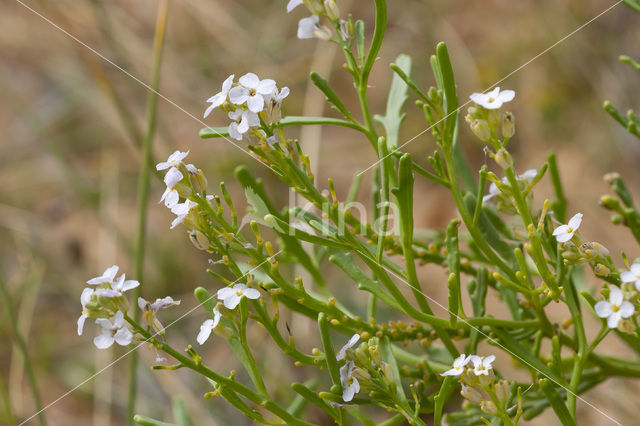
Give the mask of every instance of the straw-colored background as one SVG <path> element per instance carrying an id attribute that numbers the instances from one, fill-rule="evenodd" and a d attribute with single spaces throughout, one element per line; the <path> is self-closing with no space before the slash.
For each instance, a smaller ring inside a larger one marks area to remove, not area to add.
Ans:
<path id="1" fill-rule="evenodd" d="M 0 17 L 0 276 L 11 293 L 45 405 L 51 402 L 124 352 L 120 347 L 96 352 L 89 321 L 81 338 L 75 332 L 83 283 L 116 262 L 131 276 L 136 219 L 136 193 L 147 89 L 13 0 L 2 1 Z M 516 90 L 516 99 L 508 107 L 516 114 L 517 132 L 511 146 L 520 171 L 542 165 L 550 149 L 556 152 L 570 203 L 569 212 L 585 212 L 582 234 L 609 247 L 616 260 L 621 249 L 634 258 L 640 253 L 627 232 L 609 224 L 608 213 L 596 206 L 600 195 L 608 192 L 602 174 L 618 170 L 638 196 L 640 144 L 609 118 L 600 107 L 606 98 L 622 108 L 638 107 L 639 74 L 617 61 L 619 53 L 639 58 L 640 17 L 621 4 L 503 82 L 500 86 Z M 287 16 L 284 1 L 181 0 L 171 2 L 160 92 L 199 119 L 206 106 L 205 99 L 218 91 L 225 77 L 253 71 L 293 90 L 285 105 L 285 113 L 319 115 L 325 110 L 322 97 L 306 78 L 315 69 L 337 87 L 349 106 L 356 104 L 339 52 L 324 42 L 295 39 L 297 20 L 307 14 L 300 8 Z M 390 2 L 388 35 L 372 77 L 370 97 L 374 112 L 383 113 L 390 72 L 387 65 L 400 53 L 409 53 L 414 59 L 414 79 L 425 88 L 432 83 L 427 60 L 439 40 L 447 41 L 462 98 L 485 89 L 611 5 L 614 1 L 556 0 L 518 1 L 471 1 L 409 0 Z M 149 81 L 157 3 L 151 0 L 125 1 L 72 0 L 24 2 L 143 81 Z M 148 300 L 168 294 L 183 301 L 180 307 L 162 314 L 166 323 L 197 304 L 191 292 L 199 284 L 214 290 L 220 286 L 206 274 L 207 258 L 190 244 L 181 228 L 169 232 L 170 212 L 156 202 L 163 190 L 161 181 L 152 180 L 148 226 L 148 249 L 142 293 Z M 287 191 L 259 164 L 223 140 L 199 140 L 200 122 L 160 99 L 153 157 L 163 159 L 176 149 L 191 150 L 189 159 L 205 171 L 212 187 L 224 179 L 238 204 L 244 198 L 231 174 L 236 165 L 245 164 L 261 176 L 280 205 L 287 203 Z M 249 424 L 221 400 L 202 400 L 208 384 L 187 371 L 148 372 L 155 354 L 143 347 L 138 412 L 171 421 L 168 401 L 181 395 L 197 424 Z M 120 424 L 124 421 L 127 362 L 123 360 L 45 411 L 50 424 Z M 376 158 L 364 138 L 348 130 L 314 129 L 301 136 L 314 161 L 320 186 L 333 177 L 343 198 L 354 173 L 369 166 Z M 4 306 L 0 310 L 0 366 L 17 419 L 24 419 L 35 412 Z M 635 422 L 638 386 L 627 380 L 616 379 L 585 394 L 585 398 L 627 425 Z M 446 192 L 419 178 L 416 187 L 416 224 L 422 227 L 442 228 L 456 214 Z M 285 385 L 312 377 L 314 369 L 294 369 L 256 327 L 251 339 L 267 366 L 266 381 Z M 169 339 L 177 348 L 192 344 L 205 312 L 197 310 L 168 330 Z M 222 373 L 237 368 L 223 339 L 212 338 L 201 351 L 205 361 Z M 314 327 L 296 318 L 292 330 L 306 351 L 319 344 Z M 436 147 L 428 131 L 405 147 L 422 163 Z M 418 110 L 408 103 L 409 116 L 400 141 L 416 136 L 427 127 Z M 340 1 L 341 8 L 372 25 L 373 2 Z M 426 268 L 423 285 L 432 297 L 446 302 L 441 274 Z M 476 167 L 488 160 L 463 124 L 462 141 Z M 580 424 L 606 424 L 606 419 L 579 401 Z M 215 112 L 206 124 L 225 125 L 224 117 Z M 349 298 L 363 310 L 366 299 L 353 293 Z M 550 412 L 534 424 L 555 424 Z M 549 184 L 543 183 L 536 202 L 543 201 Z M 623 352 L 608 338 L 606 351 Z M 341 274 L 333 274 L 336 289 L 344 283 Z M 567 317 L 559 310 L 556 321 Z"/>

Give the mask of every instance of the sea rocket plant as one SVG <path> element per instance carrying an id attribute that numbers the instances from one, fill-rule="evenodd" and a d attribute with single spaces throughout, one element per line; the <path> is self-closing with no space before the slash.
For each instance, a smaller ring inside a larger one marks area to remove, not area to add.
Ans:
<path id="1" fill-rule="evenodd" d="M 247 141 L 247 150 L 275 173 L 259 180 L 248 167 L 237 167 L 236 176 L 248 202 L 246 213 L 238 209 L 223 183 L 215 196 L 202 170 L 184 162 L 190 151 L 177 151 L 155 167 L 165 173 L 161 201 L 176 215 L 169 227 L 181 229 L 206 259 L 215 294 L 200 286 L 193 291 L 207 316 L 191 336 L 201 346 L 215 333 L 228 341 L 244 372 L 219 372 L 191 345 L 179 350 L 158 318 L 161 310 L 181 303 L 169 296 L 150 302 L 141 297 L 136 300 L 143 317 L 138 321 L 128 298 L 139 283 L 118 275 L 117 264 L 89 281 L 81 296 L 82 313 L 76 325 L 81 335 L 87 318 L 95 319 L 99 329 L 96 347 L 145 341 L 177 362 L 157 369 L 187 368 L 207 378 L 213 389 L 206 397 L 221 396 L 253 422 L 307 426 L 313 421 L 347 424 L 354 420 L 371 425 L 387 414 L 384 424 L 517 424 L 551 406 L 565 424 L 578 424 L 578 395 L 613 376 L 640 377 L 636 361 L 600 353 L 599 344 L 614 328 L 628 346 L 639 354 L 637 318 L 640 287 L 640 262 L 621 272 L 605 245 L 576 235 L 582 220 L 581 212 L 566 221 L 567 201 L 555 155 L 528 171 L 510 151 L 516 134 L 514 114 L 503 109 L 515 98 L 515 91 L 496 88 L 487 93 L 473 93 L 465 120 L 473 134 L 470 139 L 459 127 L 457 86 L 447 47 L 441 42 L 430 60 L 436 85 L 423 90 L 411 77 L 411 60 L 404 54 L 396 59 L 386 110 L 369 103 L 370 75 L 379 55 L 386 24 L 386 0 L 376 0 L 375 28 L 349 15 L 342 20 L 335 0 L 290 0 L 287 13 L 302 5 L 312 14 L 298 22 L 298 37 L 328 40 L 340 46 L 348 74 L 353 77 L 354 101 L 344 99 L 350 92 L 336 89 L 315 72 L 310 77 L 340 117 L 282 116 L 281 107 L 290 90 L 254 73 L 226 77 L 220 92 L 207 99 L 205 119 L 217 108 L 225 115 L 226 128 L 203 128 L 202 137 L 224 136 Z M 347 128 L 353 138 L 370 145 L 377 160 L 370 175 L 356 175 L 345 199 L 333 179 L 320 180 L 299 140 L 292 138 L 288 128 L 296 124 Z M 415 180 L 421 179 L 450 193 L 457 212 L 446 229 L 418 229 L 414 215 Z M 437 149 L 425 162 L 402 150 L 399 139 L 408 108 L 415 104 L 435 137 Z M 603 196 L 601 205 L 615 212 L 614 222 L 628 227 L 640 243 L 640 216 L 619 174 L 606 178 L 620 200 Z M 299 369 L 300 383 L 273 386 L 265 380 L 289 375 L 264 373 L 273 367 L 268 348 L 276 348 Z M 526 372 L 519 381 L 504 377 L 495 355 L 475 356 L 487 343 Z M 480 172 L 471 168 L 463 152 L 474 149 L 467 139 L 479 140 L 486 155 Z M 295 204 L 283 206 L 270 196 L 279 187 L 270 180 L 277 179 L 297 196 Z M 435 309 L 429 295 L 433 287 L 448 289 L 446 315 Z M 586 331 L 584 316 L 593 314 L 607 320 L 596 334 Z M 544 178 L 551 183 L 555 195 L 542 201 L 536 185 Z M 602 281 L 607 300 L 595 301 L 593 279 Z M 363 192 L 372 198 L 355 216 L 351 209 Z M 425 280 L 424 264 L 445 272 Z M 274 343 L 258 347 L 254 335 L 268 336 Z M 347 284 L 366 299 L 345 297 Z M 305 340 L 299 339 L 298 322 L 305 322 Z M 375 418 L 369 418 L 367 405 L 380 408 Z M 559 321 L 547 315 L 551 309 L 566 316 Z M 304 408 L 314 405 L 314 416 L 305 416 Z M 336 354 L 335 346 L 351 336 Z M 300 208 L 298 197 L 311 208 Z M 416 100 L 404 105 L 412 93 Z M 359 188 L 369 178 L 369 188 Z"/>

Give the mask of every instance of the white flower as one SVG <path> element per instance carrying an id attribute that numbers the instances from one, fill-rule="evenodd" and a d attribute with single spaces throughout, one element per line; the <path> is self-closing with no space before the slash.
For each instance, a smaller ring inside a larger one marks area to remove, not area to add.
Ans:
<path id="1" fill-rule="evenodd" d="M 133 336 L 130 330 L 123 324 L 124 320 L 124 315 L 120 310 L 113 316 L 113 322 L 106 318 L 100 318 L 96 320 L 96 324 L 101 326 L 102 330 L 100 334 L 94 338 L 94 344 L 99 349 L 105 349 L 111 346 L 115 342 L 122 346 L 126 346 L 130 344 Z"/>
<path id="2" fill-rule="evenodd" d="M 260 124 L 260 121 L 257 114 L 248 110 L 237 109 L 236 111 L 229 112 L 228 117 L 234 121 L 228 126 L 229 136 L 237 140 L 242 140 L 242 135 L 248 131 L 250 127 L 256 126 Z"/>
<path id="3" fill-rule="evenodd" d="M 637 290 L 640 291 L 640 263 L 635 263 L 630 266 L 630 270 L 621 273 L 620 277 L 623 282 L 634 282 Z"/>
<path id="4" fill-rule="evenodd" d="M 252 73 L 247 73 L 239 79 L 240 86 L 233 87 L 229 93 L 229 98 L 232 103 L 239 106 L 245 103 L 251 112 L 258 113 L 264 109 L 265 101 L 265 97 L 270 97 L 276 89 L 276 84 L 274 80 L 270 79 L 260 80 L 256 74 Z"/>
<path id="5" fill-rule="evenodd" d="M 113 265 L 105 270 L 102 276 L 93 278 L 87 281 L 87 284 L 93 285 L 97 285 L 105 283 L 109 283 L 113 281 L 119 269 L 118 265 Z"/>
<path id="6" fill-rule="evenodd" d="M 488 201 L 500 193 L 500 191 L 495 183 L 491 183 L 489 189 L 489 193 L 483 197 L 483 203 Z M 537 176 L 537 169 L 529 169 L 522 174 L 516 177 L 517 181 L 532 179 Z M 508 184 L 508 180 L 506 176 L 501 179 L 502 183 Z"/>
<path id="7" fill-rule="evenodd" d="M 232 287 L 226 287 L 218 290 L 217 295 L 218 299 L 223 301 L 224 305 L 227 309 L 233 309 L 239 304 L 242 297 L 246 297 L 250 299 L 258 299 L 260 296 L 260 292 L 256 289 L 250 288 L 243 284 L 237 284 Z"/>
<path id="8" fill-rule="evenodd" d="M 491 355 L 486 357 L 481 357 L 476 355 L 472 355 L 468 358 L 473 364 L 474 368 L 473 370 L 476 376 L 487 375 L 492 368 L 492 363 L 495 359 L 495 355 Z"/>
<path id="9" fill-rule="evenodd" d="M 141 284 L 135 280 L 125 280 L 125 274 L 122 274 L 118 279 L 114 280 L 111 284 L 111 288 L 101 288 L 95 291 L 97 295 L 101 296 L 112 297 L 120 297 L 125 292 L 137 287 Z"/>
<path id="10" fill-rule="evenodd" d="M 607 318 L 608 328 L 617 328 L 619 321 L 623 318 L 629 318 L 634 312 L 634 307 L 632 303 L 625 301 L 621 290 L 616 287 L 610 287 L 609 301 L 600 301 L 595 304 L 594 308 L 598 317 L 603 318 Z"/>
<path id="11" fill-rule="evenodd" d="M 220 106 L 226 102 L 229 92 L 233 83 L 234 74 L 232 74 L 223 82 L 221 91 L 208 99 L 205 101 L 211 103 L 211 104 L 206 110 L 204 114 L 204 119 L 211 113 L 213 109 Z"/>
<path id="12" fill-rule="evenodd" d="M 172 213 L 173 213 L 177 216 L 172 222 L 170 229 L 174 229 L 177 226 L 184 221 L 184 220 L 188 215 L 191 209 L 192 209 L 198 204 L 190 199 L 186 199 L 185 202 L 176 204 L 171 208 Z"/>
<path id="13" fill-rule="evenodd" d="M 358 381 L 354 374 L 356 368 L 353 361 L 347 361 L 345 365 L 340 368 L 340 375 L 341 383 L 343 390 L 343 400 L 347 402 L 351 401 L 356 393 L 360 392 L 360 386 Z"/>
<path id="14" fill-rule="evenodd" d="M 557 241 L 563 243 L 569 241 L 573 236 L 576 231 L 580 226 L 582 219 L 583 215 L 581 213 L 577 213 L 570 219 L 567 225 L 561 225 L 554 230 L 553 235 L 556 236 Z"/>
<path id="15" fill-rule="evenodd" d="M 474 93 L 470 95 L 470 99 L 477 104 L 487 109 L 499 109 L 502 105 L 502 104 L 513 100 L 515 96 L 515 92 L 512 90 L 505 90 L 501 92 L 499 87 L 495 87 L 491 92 L 487 93 Z"/>
<path id="16" fill-rule="evenodd" d="M 297 38 L 302 39 L 307 39 L 316 37 L 316 31 L 320 30 L 319 21 L 319 15 L 312 15 L 309 17 L 300 19 L 298 25 L 297 34 Z"/>
<path id="17" fill-rule="evenodd" d="M 78 335 L 82 335 L 83 331 L 84 324 L 87 318 L 88 318 L 88 314 L 86 310 L 86 306 L 90 301 L 93 294 L 96 290 L 89 288 L 85 288 L 81 295 L 82 312 L 80 316 L 77 321 L 77 329 Z"/>
<path id="18" fill-rule="evenodd" d="M 197 342 L 201 345 L 208 339 L 213 329 L 217 326 L 219 322 L 221 317 L 221 313 L 214 306 L 213 311 L 214 318 L 205 320 L 201 326 L 200 331 L 197 336 Z"/>
<path id="19" fill-rule="evenodd" d="M 464 372 L 464 368 L 468 363 L 471 360 L 472 356 L 466 357 L 463 352 L 455 361 L 454 359 L 453 368 L 441 374 L 441 376 L 460 375 Z"/>
<path id="20" fill-rule="evenodd" d="M 180 304 L 180 300 L 175 301 L 169 296 L 157 299 L 152 304 L 140 296 L 137 301 L 139 307 L 142 311 L 142 318 L 145 324 L 155 329 L 159 333 L 164 333 L 164 328 L 156 316 L 157 312 L 161 309 L 165 309 L 172 306 L 176 306 Z"/>
<path id="21" fill-rule="evenodd" d="M 289 13 L 298 6 L 304 3 L 303 2 L 302 0 L 290 0 L 288 3 L 286 8 L 287 12 L 288 13 Z"/>
<path id="22" fill-rule="evenodd" d="M 336 357 L 337 360 L 341 360 L 345 357 L 347 349 L 351 348 L 352 347 L 359 341 L 360 337 L 360 335 L 356 333 L 349 340 L 340 350 L 337 354 Z"/>
<path id="23" fill-rule="evenodd" d="M 167 169 L 171 167 L 176 167 L 180 165 L 182 161 L 189 153 L 189 151 L 183 152 L 177 150 L 169 156 L 166 162 L 161 162 L 156 165 L 156 168 L 158 171 Z"/>
<path id="24" fill-rule="evenodd" d="M 166 189 L 161 197 L 160 202 L 164 201 L 164 203 L 167 208 L 171 208 L 176 205 L 179 201 L 179 194 L 175 187 L 184 177 L 182 173 L 174 166 L 169 169 L 164 178 L 164 181 L 166 185 Z"/>

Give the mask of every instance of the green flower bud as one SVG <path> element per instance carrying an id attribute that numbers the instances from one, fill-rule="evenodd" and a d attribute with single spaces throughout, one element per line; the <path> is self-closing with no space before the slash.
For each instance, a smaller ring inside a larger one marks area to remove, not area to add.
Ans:
<path id="1" fill-rule="evenodd" d="M 509 396 L 510 392 L 510 385 L 508 381 L 503 379 L 497 382 L 494 387 L 495 387 L 495 391 L 496 395 L 500 402 L 504 402 Z"/>
<path id="2" fill-rule="evenodd" d="M 470 127 L 473 132 L 481 141 L 485 142 L 489 142 L 491 139 L 491 132 L 487 121 L 483 120 L 475 119 L 470 123 Z"/>
<path id="3" fill-rule="evenodd" d="M 500 148 L 498 151 L 493 157 L 497 164 L 504 169 L 506 169 L 512 166 L 513 165 L 513 161 L 511 156 L 509 152 L 503 148 Z"/>
<path id="4" fill-rule="evenodd" d="M 335 0 L 325 0 L 324 3 L 324 7 L 326 15 L 329 19 L 333 21 L 338 20 L 340 16 L 340 12 Z"/>
<path id="5" fill-rule="evenodd" d="M 480 408 L 484 413 L 492 415 L 496 415 L 497 413 L 497 408 L 495 404 L 491 401 L 482 401 L 480 404 Z"/>
<path id="6" fill-rule="evenodd" d="M 514 136 L 515 132 L 515 118 L 511 112 L 504 113 L 502 124 L 502 137 L 508 139 Z"/>

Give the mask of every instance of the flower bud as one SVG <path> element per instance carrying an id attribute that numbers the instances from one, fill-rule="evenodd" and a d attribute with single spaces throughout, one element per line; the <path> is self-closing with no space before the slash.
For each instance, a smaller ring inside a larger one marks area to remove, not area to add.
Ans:
<path id="1" fill-rule="evenodd" d="M 497 164 L 504 169 L 506 169 L 512 166 L 513 165 L 513 161 L 511 156 L 508 151 L 503 148 L 500 148 L 493 157 Z"/>
<path id="2" fill-rule="evenodd" d="M 209 248 L 210 243 L 206 236 L 201 232 L 197 230 L 194 230 L 189 233 L 190 240 L 194 246 L 198 249 L 206 252 Z"/>
<path id="3" fill-rule="evenodd" d="M 203 173 L 201 169 L 197 169 L 196 174 L 190 171 L 194 188 L 198 194 L 203 194 L 206 192 L 208 184 L 207 180 Z"/>
<path id="4" fill-rule="evenodd" d="M 497 408 L 495 404 L 491 401 L 483 401 L 480 403 L 480 407 L 483 412 L 487 414 L 493 415 L 497 414 Z"/>
<path id="5" fill-rule="evenodd" d="M 503 379 L 498 381 L 495 385 L 495 391 L 496 395 L 500 402 L 504 402 L 508 397 L 510 393 L 510 385 L 508 381 Z"/>
<path id="6" fill-rule="evenodd" d="M 462 397 L 471 402 L 477 404 L 481 404 L 486 398 L 486 397 L 481 390 L 473 386 L 468 386 L 462 383 L 462 387 L 460 393 Z"/>
<path id="7" fill-rule="evenodd" d="M 475 119 L 470 124 L 471 129 L 476 136 L 483 142 L 489 142 L 491 139 L 491 132 L 487 121 Z"/>
<path id="8" fill-rule="evenodd" d="M 619 173 L 615 172 L 611 172 L 604 175 L 603 178 L 606 183 L 610 185 L 614 183 L 615 181 L 620 179 L 621 177 Z"/>
<path id="9" fill-rule="evenodd" d="M 310 12 L 315 15 L 320 15 L 324 10 L 323 6 L 320 0 L 303 0 L 304 5 L 305 5 Z"/>
<path id="10" fill-rule="evenodd" d="M 609 195 L 603 195 L 600 199 L 600 204 L 607 209 L 612 210 L 616 210 L 620 209 L 620 204 L 618 200 Z"/>
<path id="11" fill-rule="evenodd" d="M 617 329 L 621 332 L 629 334 L 633 333 L 634 329 L 634 328 L 633 324 L 631 320 L 627 318 L 623 318 L 619 321 Z"/>
<path id="12" fill-rule="evenodd" d="M 597 264 L 594 268 L 594 272 L 596 275 L 605 277 L 609 275 L 610 271 L 605 265 L 601 264 Z"/>
<path id="13" fill-rule="evenodd" d="M 325 0 L 324 3 L 324 7 L 326 15 L 329 19 L 333 21 L 338 20 L 340 16 L 340 12 L 335 0 Z"/>
<path id="14" fill-rule="evenodd" d="M 315 29 L 314 28 L 313 34 L 316 38 L 327 41 L 331 39 L 332 35 L 331 29 L 325 26 L 321 26 Z"/>
<path id="15" fill-rule="evenodd" d="M 340 35 L 343 41 L 347 41 L 350 40 L 353 34 L 353 26 L 350 21 L 344 20 L 343 19 L 339 21 Z"/>
<path id="16" fill-rule="evenodd" d="M 515 118 L 511 112 L 504 113 L 502 124 L 502 137 L 508 139 L 514 136 L 515 132 Z"/>
<path id="17" fill-rule="evenodd" d="M 581 245 L 581 248 L 585 255 L 590 258 L 605 257 L 609 255 L 609 251 L 606 247 L 601 244 L 597 242 L 589 242 Z"/>

